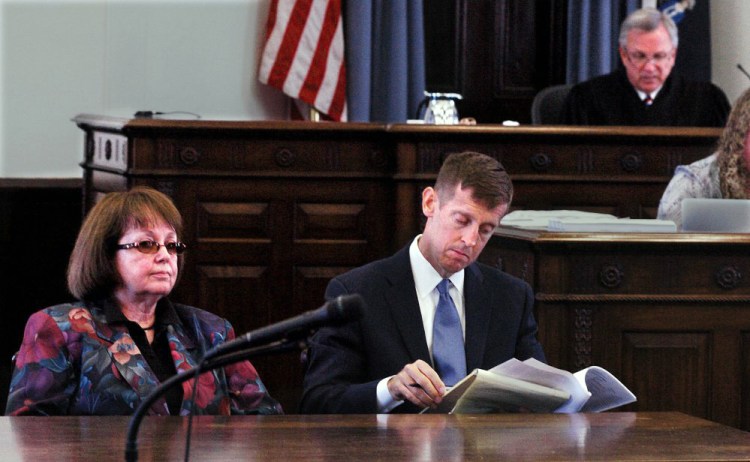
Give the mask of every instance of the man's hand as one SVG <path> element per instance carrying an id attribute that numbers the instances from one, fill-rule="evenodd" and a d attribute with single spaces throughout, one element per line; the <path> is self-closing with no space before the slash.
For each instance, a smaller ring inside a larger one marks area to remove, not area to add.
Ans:
<path id="1" fill-rule="evenodd" d="M 431 366 L 422 360 L 418 360 L 415 362 L 407 365 L 397 374 L 388 381 L 387 386 L 390 393 L 395 399 L 408 401 L 422 408 L 429 407 L 434 408 L 442 401 L 442 397 L 446 391 L 445 385 Z"/>

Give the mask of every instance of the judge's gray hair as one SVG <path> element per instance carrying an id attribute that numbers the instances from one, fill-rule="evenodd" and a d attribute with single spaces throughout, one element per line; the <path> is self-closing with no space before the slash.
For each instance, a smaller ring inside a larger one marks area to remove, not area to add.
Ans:
<path id="1" fill-rule="evenodd" d="M 660 24 L 663 24 L 667 30 L 674 48 L 678 48 L 678 30 L 676 25 L 670 17 L 658 9 L 652 8 L 644 8 L 632 12 L 623 22 L 620 29 L 619 40 L 619 46 L 624 49 L 627 48 L 627 35 L 632 30 L 640 30 L 646 32 L 650 32 L 658 28 Z"/>

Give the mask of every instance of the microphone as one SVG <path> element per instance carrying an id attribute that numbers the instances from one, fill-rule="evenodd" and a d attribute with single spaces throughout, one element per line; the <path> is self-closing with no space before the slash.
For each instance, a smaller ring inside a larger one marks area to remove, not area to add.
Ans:
<path id="1" fill-rule="evenodd" d="M 199 373 L 211 370 L 246 359 L 253 353 L 264 352 L 276 353 L 290 350 L 299 346 L 290 341 L 308 334 L 310 330 L 325 325 L 339 325 L 361 318 L 365 307 L 365 302 L 359 294 L 339 296 L 327 302 L 321 307 L 266 327 L 252 331 L 207 351 L 199 365 L 183 373 L 177 374 L 164 381 L 142 400 L 131 417 L 126 437 L 125 461 L 134 462 L 138 460 L 137 439 L 138 429 L 145 414 L 152 404 L 170 388 L 189 379 L 197 377 Z M 257 345 L 267 345 L 262 348 Z"/>
<path id="2" fill-rule="evenodd" d="M 737 67 L 744 75 L 750 79 L 750 75 L 744 68 L 740 63 L 737 63 Z"/>
<path id="3" fill-rule="evenodd" d="M 245 349 L 262 344 L 267 344 L 278 339 L 292 339 L 304 336 L 311 330 L 324 325 L 340 325 L 361 318 L 365 307 L 365 302 L 359 294 L 339 296 L 327 302 L 320 308 L 308 311 L 288 319 L 247 333 L 232 340 L 224 343 L 208 351 L 204 357 L 204 361 L 235 351 Z"/>

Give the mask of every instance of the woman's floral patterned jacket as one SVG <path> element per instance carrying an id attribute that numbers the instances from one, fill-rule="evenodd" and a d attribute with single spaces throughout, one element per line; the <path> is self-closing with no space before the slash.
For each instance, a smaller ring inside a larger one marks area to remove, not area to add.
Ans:
<path id="1" fill-rule="evenodd" d="M 124 325 L 107 322 L 104 308 L 79 302 L 50 307 L 33 314 L 27 322 L 21 347 L 15 358 L 15 366 L 11 382 L 6 411 L 7 415 L 131 415 L 142 400 L 161 384 L 147 363 Z M 201 375 L 198 380 L 193 413 L 199 414 L 277 414 L 282 412 L 281 406 L 268 393 L 253 365 L 248 361 L 242 361 Z M 203 310 L 162 299 L 159 304 L 167 304 L 166 309 L 174 309 L 180 321 L 167 325 L 169 347 L 177 372 L 182 373 L 196 366 L 204 351 L 235 338 L 233 328 L 227 320 Z M 180 414 L 190 413 L 195 378 L 182 382 L 183 398 Z M 163 396 L 150 407 L 148 415 L 169 415 L 169 410 Z"/>

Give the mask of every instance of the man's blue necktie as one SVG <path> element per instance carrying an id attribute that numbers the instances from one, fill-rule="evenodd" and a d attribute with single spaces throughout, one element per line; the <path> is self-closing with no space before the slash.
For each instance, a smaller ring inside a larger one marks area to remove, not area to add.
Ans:
<path id="1" fill-rule="evenodd" d="M 438 285 L 439 298 L 433 326 L 433 356 L 436 370 L 446 386 L 452 386 L 466 376 L 466 363 L 462 328 L 456 307 L 449 293 L 449 279 L 443 279 Z"/>

